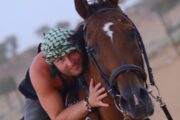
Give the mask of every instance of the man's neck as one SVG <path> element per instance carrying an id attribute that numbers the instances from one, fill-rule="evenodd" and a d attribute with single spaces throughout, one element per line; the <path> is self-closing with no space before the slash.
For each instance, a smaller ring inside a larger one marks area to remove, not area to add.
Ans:
<path id="1" fill-rule="evenodd" d="M 70 81 L 76 78 L 76 77 L 64 75 L 65 74 L 61 74 L 62 79 Z"/>

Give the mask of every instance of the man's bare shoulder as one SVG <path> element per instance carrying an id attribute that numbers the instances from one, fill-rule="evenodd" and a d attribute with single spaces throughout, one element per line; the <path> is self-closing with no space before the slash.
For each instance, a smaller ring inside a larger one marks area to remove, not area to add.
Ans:
<path id="1" fill-rule="evenodd" d="M 45 76 L 47 72 L 48 74 L 50 70 L 50 65 L 46 63 L 43 57 L 43 55 L 41 51 L 40 53 L 36 55 L 32 62 L 31 66 L 30 67 L 30 73 L 35 74 L 45 74 Z"/>
<path id="2" fill-rule="evenodd" d="M 30 76 L 32 84 L 38 83 L 36 84 L 41 83 L 45 84 L 47 83 L 48 85 L 51 80 L 50 73 L 50 65 L 46 63 L 43 57 L 43 55 L 40 51 L 40 53 L 36 55 L 32 62 L 31 66 L 30 67 Z"/>
<path id="3" fill-rule="evenodd" d="M 59 77 L 56 76 L 55 78 L 52 78 L 50 74 L 50 65 L 46 63 L 43 57 L 43 55 L 44 54 L 40 53 L 39 54 L 38 53 L 34 59 L 33 59 L 30 69 L 30 75 L 31 81 L 33 85 L 35 88 L 36 90 L 36 87 L 41 87 L 41 86 L 45 87 L 49 87 L 61 89 L 62 85 L 62 84 Z"/>

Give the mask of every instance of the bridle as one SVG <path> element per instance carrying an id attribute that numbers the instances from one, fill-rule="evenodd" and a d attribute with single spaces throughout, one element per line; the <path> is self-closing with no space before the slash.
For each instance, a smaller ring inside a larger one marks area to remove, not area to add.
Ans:
<path id="1" fill-rule="evenodd" d="M 114 99 L 116 95 L 116 94 L 113 89 L 112 86 L 114 84 L 115 80 L 119 75 L 124 73 L 128 71 L 132 71 L 140 73 L 140 75 L 144 78 L 142 79 L 146 80 L 146 76 L 147 76 L 144 69 L 141 67 L 134 64 L 125 64 L 120 66 L 113 70 L 111 75 L 109 78 L 101 68 L 96 59 L 94 54 L 95 52 L 95 50 L 87 44 L 86 47 L 87 52 L 93 62 L 97 68 L 98 71 L 107 89 L 110 93 L 110 94 Z M 103 13 L 101 12 L 111 11 L 120 12 L 116 9 L 112 8 L 104 8 L 106 9 L 102 9 L 97 12 L 88 18 L 88 19 L 85 24 L 84 29 L 84 35 L 86 35 L 86 30 L 87 26 L 92 19 L 98 14 Z M 142 53 L 144 54 L 145 53 L 146 57 L 147 57 L 146 52 L 144 52 L 144 51 L 142 46 L 145 46 L 141 44 L 143 44 L 142 40 L 139 37 L 138 42 L 138 43 Z M 151 79 L 151 84 L 154 85 L 154 81 L 155 80 Z M 146 59 L 146 61 L 148 67 L 149 63 L 148 59 Z M 124 15 L 123 13 L 124 17 L 126 17 L 125 14 Z M 137 35 L 138 37 L 141 35 Z M 152 76 L 151 78 L 153 78 Z"/>
<path id="2" fill-rule="evenodd" d="M 150 66 L 146 50 L 144 44 L 140 35 L 139 32 L 137 32 L 136 26 L 131 21 L 126 14 L 122 13 L 123 17 L 131 23 L 132 23 L 136 30 L 135 34 L 136 33 L 138 45 L 141 51 L 141 54 L 144 59 L 148 74 L 150 84 L 147 84 L 146 77 L 147 76 L 145 70 L 141 67 L 134 64 L 125 64 L 120 66 L 113 70 L 111 75 L 109 78 L 101 68 L 96 59 L 94 54 L 95 52 L 95 50 L 87 44 L 86 47 L 87 52 L 90 58 L 93 62 L 96 67 L 107 90 L 111 96 L 114 100 L 121 95 L 116 92 L 112 86 L 114 83 L 116 78 L 120 75 L 128 71 L 137 72 L 142 76 L 145 81 L 147 90 L 151 96 L 159 102 L 161 107 L 163 110 L 168 120 L 172 120 L 172 118 L 164 102 L 162 102 L 162 98 L 161 98 L 159 89 L 155 83 L 152 71 L 152 69 Z M 87 26 L 92 19 L 98 14 L 109 11 L 119 12 L 119 10 L 114 8 L 106 8 L 99 10 L 88 18 L 84 25 L 84 38 L 86 39 L 85 34 L 86 36 Z M 117 104 L 115 101 L 115 106 L 116 106 L 118 110 L 122 112 L 125 118 L 127 117 L 126 113 L 127 112 L 123 110 L 120 104 Z M 157 88 L 158 94 L 156 97 L 152 94 L 152 89 L 149 87 L 154 86 Z"/>
<path id="3" fill-rule="evenodd" d="M 107 90 L 110 94 L 112 98 L 114 98 L 118 95 L 117 94 L 113 88 L 112 86 L 115 82 L 115 80 L 119 75 L 124 73 L 128 71 L 134 71 L 139 72 L 144 79 L 146 79 L 146 74 L 143 68 L 140 67 L 134 64 L 125 64 L 121 66 L 120 66 L 114 70 L 113 71 L 110 77 L 109 78 L 101 68 L 96 59 L 94 55 L 93 49 L 87 46 L 86 49 L 88 53 L 88 54 L 95 65 L 100 75 L 105 86 Z"/>

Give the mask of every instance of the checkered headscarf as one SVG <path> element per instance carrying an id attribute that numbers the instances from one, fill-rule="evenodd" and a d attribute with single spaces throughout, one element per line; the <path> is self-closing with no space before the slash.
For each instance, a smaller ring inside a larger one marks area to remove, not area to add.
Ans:
<path id="1" fill-rule="evenodd" d="M 74 50 L 79 49 L 79 46 L 71 43 L 68 39 L 74 32 L 72 30 L 68 30 L 59 28 L 54 28 L 56 29 L 53 29 L 48 32 L 44 35 L 44 39 L 41 46 L 41 51 L 43 52 L 44 56 L 45 59 L 48 64 L 52 65 L 54 60 L 58 58 L 59 57 L 61 57 L 73 51 Z"/>

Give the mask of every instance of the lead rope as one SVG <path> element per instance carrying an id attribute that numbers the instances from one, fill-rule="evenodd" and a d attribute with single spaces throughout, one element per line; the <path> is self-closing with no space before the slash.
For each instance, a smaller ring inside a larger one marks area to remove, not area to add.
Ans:
<path id="1" fill-rule="evenodd" d="M 170 113 L 167 108 L 166 104 L 164 103 L 160 94 L 160 90 L 159 90 L 158 86 L 154 85 L 155 89 L 156 87 L 157 92 L 157 96 L 153 95 L 152 90 L 150 87 L 152 86 L 148 86 L 148 91 L 149 93 L 152 97 L 153 98 L 157 101 L 155 102 L 158 102 L 159 103 L 161 108 L 166 116 L 168 120 L 173 120 L 173 119 Z"/>
<path id="2" fill-rule="evenodd" d="M 160 106 L 162 109 L 168 120 L 173 120 L 173 119 L 170 113 L 167 108 L 166 104 L 164 103 L 160 94 L 160 91 L 154 80 L 154 77 L 152 72 L 152 68 L 150 66 L 146 51 L 144 44 L 140 35 L 139 32 L 135 32 L 137 33 L 139 46 L 142 52 L 142 54 L 144 57 L 146 65 L 148 72 L 150 83 L 151 84 L 147 86 L 147 90 L 154 99 L 158 102 L 159 102 Z M 155 96 L 152 94 L 152 90 L 151 87 L 154 86 L 157 90 L 157 94 L 158 92 L 157 96 Z"/>

